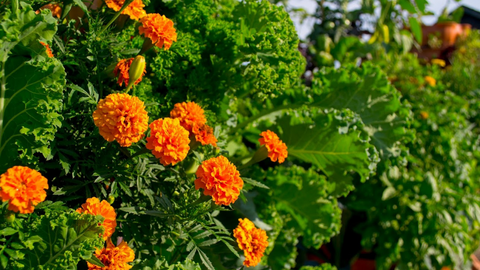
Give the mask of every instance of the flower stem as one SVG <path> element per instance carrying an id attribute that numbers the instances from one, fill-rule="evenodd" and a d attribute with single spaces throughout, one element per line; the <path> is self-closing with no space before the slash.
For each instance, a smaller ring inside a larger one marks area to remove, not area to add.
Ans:
<path id="1" fill-rule="evenodd" d="M 134 0 L 126 0 L 123 5 L 121 9 L 115 13 L 114 17 L 108 22 L 106 26 L 102 29 L 98 35 L 99 35 L 105 31 L 121 14 L 122 11 L 130 5 L 133 1 Z"/>

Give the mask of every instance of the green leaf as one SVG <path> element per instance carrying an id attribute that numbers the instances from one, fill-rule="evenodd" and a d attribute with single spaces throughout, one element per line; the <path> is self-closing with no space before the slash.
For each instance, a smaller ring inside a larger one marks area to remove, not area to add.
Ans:
<path id="1" fill-rule="evenodd" d="M 287 167 L 279 167 L 274 171 L 269 169 L 266 180 L 270 183 L 271 189 L 269 194 L 275 203 L 275 207 L 279 211 L 292 217 L 286 223 L 285 228 L 292 228 L 298 233 L 303 236 L 303 244 L 307 247 L 313 247 L 318 248 L 326 241 L 339 232 L 340 226 L 341 212 L 338 207 L 336 199 L 329 198 L 326 192 L 328 189 L 327 182 L 324 177 L 316 173 L 312 170 L 306 170 L 297 166 Z"/>
<path id="2" fill-rule="evenodd" d="M 368 144 L 360 140 L 359 135 L 360 131 L 353 131 L 346 134 L 340 134 L 338 128 L 341 123 L 330 114 L 315 119 L 315 125 L 308 124 L 290 125 L 291 117 L 283 117 L 277 122 L 283 131 L 282 138 L 288 148 L 288 154 L 304 161 L 309 162 L 317 166 L 329 176 L 333 175 L 337 170 L 346 171 L 356 171 L 365 179 L 370 173 L 369 167 L 370 163 L 367 152 Z"/>
<path id="3" fill-rule="evenodd" d="M 395 188 L 390 186 L 391 187 L 387 187 L 384 191 L 382 195 L 382 200 L 387 200 L 394 197 L 396 193 L 396 192 Z"/>
<path id="4" fill-rule="evenodd" d="M 18 231 L 12 228 L 8 227 L 7 228 L 0 230 L 0 235 L 7 236 L 13 235 L 14 234 Z"/>
<path id="5" fill-rule="evenodd" d="M 3 269 L 6 269 L 8 263 L 8 259 L 4 254 L 0 254 L 0 262 L 2 266 Z"/>
<path id="6" fill-rule="evenodd" d="M 416 3 L 419 10 L 423 13 L 425 13 L 426 4 L 429 2 L 426 0 L 415 0 Z"/>
<path id="7" fill-rule="evenodd" d="M 410 25 L 412 32 L 414 35 L 417 41 L 417 42 L 422 43 L 422 30 L 420 24 L 416 18 L 414 17 L 410 17 L 409 19 Z"/>
<path id="8" fill-rule="evenodd" d="M 326 69 L 316 75 L 312 85 L 313 90 L 321 93 L 313 99 L 316 101 L 311 105 L 326 108 L 333 108 L 340 110 L 347 108 L 359 115 L 365 126 L 364 129 L 371 138 L 371 142 L 379 152 L 382 159 L 388 158 L 390 156 L 396 156 L 400 153 L 398 143 L 406 137 L 410 110 L 400 102 L 400 94 L 389 82 L 386 76 L 380 68 L 368 63 L 364 63 L 362 67 L 348 66 L 338 70 L 332 69 Z"/>
<path id="9" fill-rule="evenodd" d="M 89 15 L 89 11 L 87 7 L 83 2 L 82 0 L 73 0 L 73 1 L 77 7 L 78 5 L 82 10 L 83 11 L 88 15 Z"/>
<path id="10" fill-rule="evenodd" d="M 247 183 L 253 186 L 255 186 L 266 189 L 269 189 L 269 187 L 265 185 L 260 182 L 254 180 L 250 178 L 242 177 L 242 180 Z"/>
<path id="11" fill-rule="evenodd" d="M 298 243 L 298 237 L 287 237 L 291 235 L 288 235 L 282 231 L 276 239 L 275 238 L 274 246 L 272 250 L 268 256 L 268 266 L 275 270 L 293 269 L 296 264 L 296 259 L 298 255 L 297 249 L 296 247 Z"/>
<path id="12" fill-rule="evenodd" d="M 88 262 L 92 264 L 96 265 L 100 267 L 105 267 L 105 265 L 95 256 L 91 256 L 90 258 L 86 260 Z"/>
<path id="13" fill-rule="evenodd" d="M 26 230 L 28 237 L 40 237 L 43 241 L 34 243 L 34 250 L 24 250 L 25 254 L 25 258 L 20 262 L 25 265 L 28 269 L 39 269 L 40 266 L 47 267 L 55 267 L 62 264 L 63 269 L 74 269 L 81 258 L 89 260 L 96 248 L 102 247 L 104 242 L 102 237 L 103 233 L 103 227 L 97 225 L 102 222 L 101 216 L 96 216 L 74 212 L 48 212 L 33 221 Z"/>
<path id="14" fill-rule="evenodd" d="M 30 6 L 22 2 L 22 9 L 17 10 L 17 14 L 12 14 L 8 11 L 3 15 L 0 32 L 0 171 L 4 171 L 15 163 L 18 157 L 29 159 L 33 159 L 36 152 L 40 153 L 47 159 L 51 158 L 51 151 L 49 146 L 61 124 L 62 117 L 59 113 L 62 107 L 63 90 L 65 83 L 65 72 L 61 62 L 54 58 L 46 58 L 45 49 L 39 42 L 41 40 L 45 42 L 51 41 L 56 29 L 57 21 L 50 15 L 41 14 L 37 16 Z"/>
<path id="15" fill-rule="evenodd" d="M 416 13 L 416 10 L 414 5 L 408 0 L 400 0 L 399 3 L 402 9 L 406 10 L 410 13 L 412 14 Z"/>
<path id="16" fill-rule="evenodd" d="M 212 264 L 208 257 L 202 250 L 198 249 L 198 253 L 202 262 L 205 266 L 207 269 L 211 270 L 215 270 L 215 269 Z"/>

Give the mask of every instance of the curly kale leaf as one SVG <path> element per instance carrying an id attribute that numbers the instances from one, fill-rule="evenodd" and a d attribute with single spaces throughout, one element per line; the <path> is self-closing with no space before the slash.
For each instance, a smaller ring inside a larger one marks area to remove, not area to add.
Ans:
<path id="1" fill-rule="evenodd" d="M 30 6 L 22 2 L 22 8 L 14 12 L 6 11 L 3 16 L 0 31 L 0 154 L 1 158 L 0 165 L 0 172 L 14 164 L 18 157 L 28 160 L 35 159 L 34 154 L 40 152 L 46 159 L 51 158 L 50 142 L 54 139 L 56 131 L 61 125 L 61 117 L 59 113 L 62 107 L 62 95 L 65 82 L 65 73 L 62 63 L 55 59 L 46 57 L 45 49 L 38 41 L 49 42 L 56 30 L 56 21 L 50 14 L 46 15 L 42 13 L 37 15 Z"/>

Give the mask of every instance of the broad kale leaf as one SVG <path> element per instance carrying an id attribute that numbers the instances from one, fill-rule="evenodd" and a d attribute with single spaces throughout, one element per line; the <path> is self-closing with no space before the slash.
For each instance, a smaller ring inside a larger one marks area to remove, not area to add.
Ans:
<path id="1" fill-rule="evenodd" d="M 31 7 L 22 2 L 22 8 L 13 13 L 7 10 L 3 16 L 0 31 L 0 149 L 0 172 L 17 163 L 18 157 L 27 160 L 34 159 L 34 154 L 40 152 L 46 159 L 51 158 L 51 151 L 49 146 L 61 124 L 62 95 L 65 83 L 65 72 L 61 62 L 53 58 L 46 57 L 45 48 L 39 43 L 51 40 L 56 30 L 56 20 L 49 14 L 35 14 Z"/>
<path id="2" fill-rule="evenodd" d="M 398 156 L 400 151 L 398 146 L 400 142 L 407 134 L 407 129 L 410 111 L 407 107 L 400 102 L 400 94 L 388 81 L 386 75 L 382 72 L 380 68 L 369 64 L 365 64 L 361 67 L 348 66 L 340 69 L 328 69 L 316 74 L 312 87 L 313 89 L 322 92 L 319 96 L 315 97 L 315 102 L 310 105 L 327 108 L 333 108 L 338 110 L 345 109 L 349 109 L 358 114 L 365 125 L 365 129 L 371 138 L 371 142 L 379 152 L 382 159 L 392 156 Z"/>

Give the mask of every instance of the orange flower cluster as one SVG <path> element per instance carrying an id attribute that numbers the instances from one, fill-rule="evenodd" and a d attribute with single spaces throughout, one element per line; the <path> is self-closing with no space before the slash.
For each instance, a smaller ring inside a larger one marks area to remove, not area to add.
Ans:
<path id="1" fill-rule="evenodd" d="M 204 110 L 200 106 L 194 102 L 181 102 L 183 103 L 178 103 L 174 105 L 174 109 L 170 113 L 170 117 L 179 119 L 180 123 L 187 131 L 192 132 L 194 124 L 200 125 L 205 124 L 207 121 L 204 114 Z"/>
<path id="2" fill-rule="evenodd" d="M 14 166 L 6 171 L 5 173 L 0 176 L 0 197 L 4 202 L 9 200 L 8 209 L 12 211 L 24 214 L 33 213 L 35 205 L 44 201 L 46 197 L 46 193 L 45 189 L 48 189 L 48 180 L 37 171 L 36 170 L 21 166 Z"/>
<path id="3" fill-rule="evenodd" d="M 288 155 L 287 148 L 286 144 L 281 141 L 277 135 L 273 132 L 269 130 L 268 130 L 261 133 L 259 135 L 263 137 L 259 139 L 259 141 L 261 145 L 266 147 L 268 151 L 268 157 L 274 162 L 278 161 L 279 163 L 283 163 Z"/>
<path id="4" fill-rule="evenodd" d="M 62 9 L 59 5 L 55 3 L 50 3 L 52 4 L 47 4 L 39 8 L 40 9 L 36 11 L 36 14 L 39 14 L 41 10 L 47 9 L 51 10 L 52 16 L 56 17 L 60 19 L 62 14 Z"/>
<path id="5" fill-rule="evenodd" d="M 84 213 L 94 215 L 100 215 L 105 218 L 102 224 L 101 224 L 104 228 L 104 233 L 103 237 L 105 241 L 112 235 L 115 230 L 116 226 L 116 214 L 114 209 L 107 201 L 103 200 L 101 203 L 97 197 L 93 197 L 86 200 L 86 203 L 82 204 L 82 206 L 76 210 L 79 213 Z"/>
<path id="6" fill-rule="evenodd" d="M 177 35 L 175 27 L 174 29 L 173 21 L 169 19 L 162 15 L 155 13 L 147 14 L 147 15 L 140 19 L 142 26 L 139 27 L 139 33 L 150 39 L 153 45 L 155 45 L 159 48 L 164 47 L 165 51 L 169 49 L 174 41 L 177 41 Z"/>
<path id="7" fill-rule="evenodd" d="M 195 188 L 198 189 L 203 188 L 205 196 L 206 195 L 212 196 L 213 201 L 218 205 L 228 205 L 235 202 L 238 198 L 240 191 L 243 187 L 243 181 L 240 177 L 240 174 L 234 164 L 232 164 L 225 156 L 220 156 L 202 162 L 196 173 Z"/>
<path id="8" fill-rule="evenodd" d="M 103 138 L 109 142 L 115 140 L 123 147 L 128 147 L 133 143 L 137 142 L 143 137 L 144 133 L 148 128 L 148 116 L 143 102 L 137 97 L 133 97 L 124 93 L 109 94 L 105 99 L 101 99 L 97 106 L 97 108 L 93 114 L 94 123 L 98 128 Z"/>
<path id="9" fill-rule="evenodd" d="M 182 102 L 174 105 L 174 109 L 170 113 L 171 118 L 179 119 L 181 125 L 189 132 L 191 137 L 195 140 L 199 142 L 203 145 L 211 144 L 216 147 L 217 140 L 214 135 L 211 127 L 206 124 L 207 120 L 204 114 L 204 110 L 197 104 L 194 102 Z"/>
<path id="10" fill-rule="evenodd" d="M 165 166 L 170 164 L 173 165 L 183 160 L 187 155 L 190 148 L 189 146 L 190 140 L 188 131 L 181 126 L 178 119 L 165 118 L 156 120 L 150 124 L 151 134 L 147 139 L 147 143 L 146 148 L 152 151 L 156 158 L 159 158 L 160 162 Z"/>
<path id="11" fill-rule="evenodd" d="M 127 59 L 121 59 L 117 64 L 115 67 L 114 72 L 115 77 L 119 77 L 117 83 L 121 86 L 122 86 L 122 82 L 123 84 L 124 82 L 126 87 L 129 83 L 129 79 L 130 77 L 129 75 L 130 67 L 134 59 L 135 58 L 131 58 Z M 146 65 L 142 74 L 139 79 L 136 80 L 134 84 L 136 85 L 141 81 L 143 77 L 146 73 Z"/>
<path id="12" fill-rule="evenodd" d="M 260 262 L 264 252 L 268 244 L 266 232 L 264 230 L 256 228 L 254 224 L 246 218 L 244 219 L 239 219 L 239 224 L 237 228 L 233 232 L 235 238 L 236 238 L 239 248 L 244 251 L 244 254 L 246 258 L 243 264 L 248 267 L 255 266 Z"/>
<path id="13" fill-rule="evenodd" d="M 193 129 L 192 127 L 192 132 L 195 136 L 195 140 L 201 143 L 202 145 L 206 145 L 210 144 L 214 146 L 215 147 L 217 147 L 217 140 L 214 135 L 213 133 L 213 129 L 209 126 L 206 124 L 194 124 Z"/>
<path id="14" fill-rule="evenodd" d="M 128 15 L 133 20 L 138 20 L 146 16 L 146 12 L 144 9 L 145 5 L 143 4 L 142 0 L 135 0 L 125 8 L 121 13 L 121 14 Z M 119 11 L 123 5 L 125 1 L 126 0 L 105 0 L 105 2 L 109 8 L 113 9 L 115 11 Z"/>
<path id="15" fill-rule="evenodd" d="M 40 40 L 40 44 L 43 45 L 46 49 L 47 56 L 50 58 L 54 57 L 54 56 L 51 49 L 48 44 L 41 41 Z"/>
<path id="16" fill-rule="evenodd" d="M 116 247 L 112 242 L 110 238 L 106 242 L 106 247 L 102 249 L 97 249 L 94 254 L 106 267 L 100 267 L 93 264 L 87 262 L 88 268 L 90 270 L 127 270 L 133 267 L 127 263 L 132 262 L 135 258 L 134 251 L 130 248 L 126 242 L 122 240 L 122 242 Z"/>
<path id="17" fill-rule="evenodd" d="M 429 76 L 425 76 L 424 79 L 426 83 L 432 87 L 435 87 L 436 85 L 436 81 L 433 77 Z"/>

